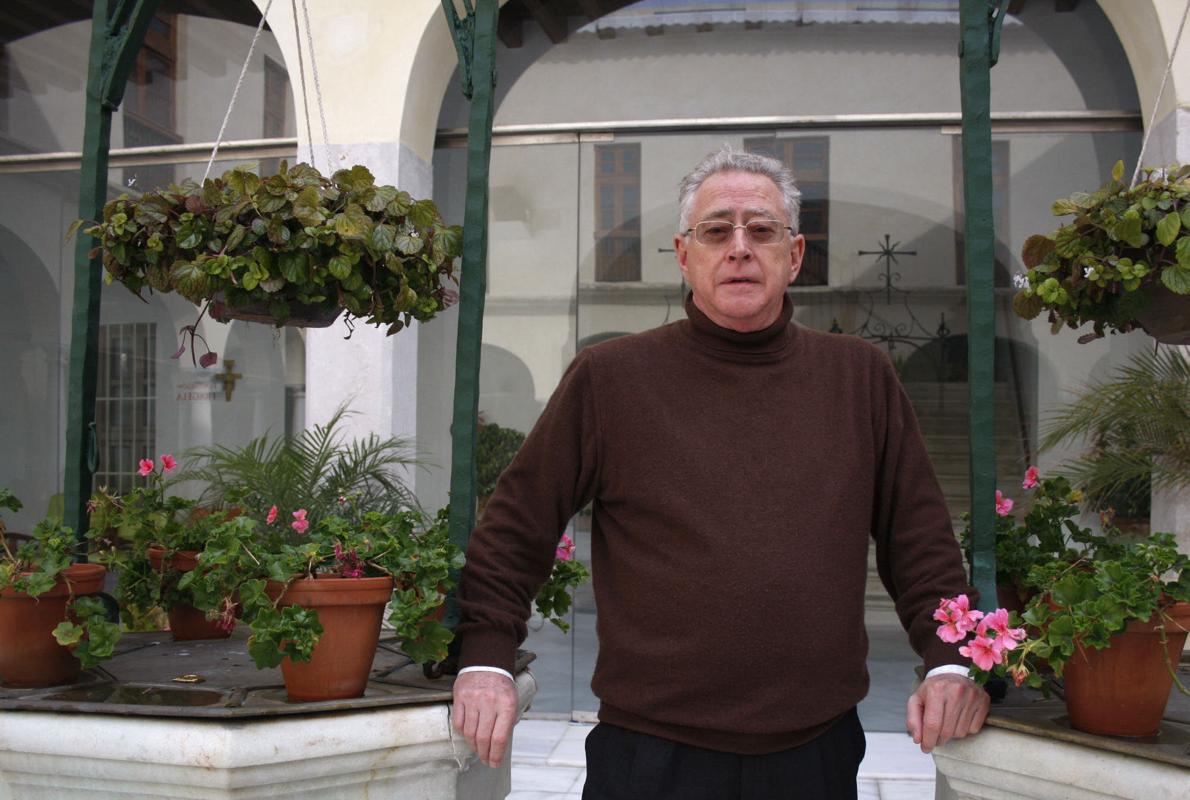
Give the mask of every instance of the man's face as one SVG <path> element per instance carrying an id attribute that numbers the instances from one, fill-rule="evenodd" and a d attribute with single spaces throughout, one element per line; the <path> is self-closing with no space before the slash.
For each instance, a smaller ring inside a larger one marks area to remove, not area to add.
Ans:
<path id="1" fill-rule="evenodd" d="M 792 237 L 787 230 L 779 243 L 754 245 L 743 228 L 736 228 L 726 242 L 718 246 L 700 243 L 693 232 L 686 237 L 680 233 L 674 239 L 680 270 L 692 290 L 694 302 L 707 317 L 720 326 L 742 332 L 760 330 L 772 324 L 780 314 L 785 289 L 796 277 L 801 265 L 805 245 L 802 235 Z M 719 220 L 743 226 L 751 220 L 777 220 L 782 227 L 789 224 L 778 188 L 769 177 L 745 172 L 720 172 L 705 180 L 696 193 L 688 223 L 691 228 L 705 220 Z"/>

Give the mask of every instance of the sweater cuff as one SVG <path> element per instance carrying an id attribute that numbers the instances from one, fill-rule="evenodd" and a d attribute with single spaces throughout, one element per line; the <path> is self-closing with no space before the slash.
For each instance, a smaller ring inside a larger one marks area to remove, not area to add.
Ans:
<path id="1" fill-rule="evenodd" d="M 958 665 L 965 669 L 972 663 L 969 658 L 963 656 L 958 652 L 959 644 L 949 644 L 935 638 L 922 654 L 925 668 L 929 672 L 944 665 Z"/>
<path id="2" fill-rule="evenodd" d="M 476 666 L 493 667 L 504 671 L 510 675 L 514 674 L 517 643 L 514 639 L 489 630 L 471 629 L 463 636 L 460 647 L 459 667 L 464 668 Z"/>

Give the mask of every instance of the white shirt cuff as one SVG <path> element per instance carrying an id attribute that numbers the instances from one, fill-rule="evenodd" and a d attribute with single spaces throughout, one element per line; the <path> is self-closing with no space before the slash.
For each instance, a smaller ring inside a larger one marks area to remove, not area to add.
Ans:
<path id="1" fill-rule="evenodd" d="M 953 664 L 937 666 L 928 671 L 925 677 L 928 678 L 942 674 L 955 674 L 970 678 L 969 668 L 965 666 Z"/>
<path id="2" fill-rule="evenodd" d="M 496 673 L 505 676 L 511 681 L 515 682 L 513 675 L 509 672 L 501 668 L 486 666 L 470 666 L 459 670 L 457 674 L 461 675 L 470 672 L 487 672 Z"/>

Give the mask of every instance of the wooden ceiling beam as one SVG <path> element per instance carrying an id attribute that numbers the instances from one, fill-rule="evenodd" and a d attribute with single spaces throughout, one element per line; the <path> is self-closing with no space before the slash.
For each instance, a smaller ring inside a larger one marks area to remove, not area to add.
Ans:
<path id="1" fill-rule="evenodd" d="M 552 43 L 558 44 L 566 40 L 568 32 L 566 17 L 553 9 L 543 0 L 519 0 L 524 7 L 543 30 Z"/>
<path id="2" fill-rule="evenodd" d="M 518 14 L 509 11 L 513 4 L 509 3 L 501 9 L 497 23 L 497 35 L 502 44 L 508 49 L 516 49 L 523 46 L 523 20 Z"/>

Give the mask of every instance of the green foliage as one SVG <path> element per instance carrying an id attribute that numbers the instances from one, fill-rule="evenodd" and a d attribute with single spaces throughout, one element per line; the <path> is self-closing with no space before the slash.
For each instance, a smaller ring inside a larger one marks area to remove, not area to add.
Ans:
<path id="1" fill-rule="evenodd" d="M 259 437 L 238 448 L 221 445 L 193 449 L 186 454 L 188 468 L 177 480 L 198 482 L 205 487 L 199 500 L 208 506 L 241 506 L 263 523 L 265 511 L 275 505 L 286 519 L 296 509 L 304 508 L 312 525 L 328 515 L 338 514 L 347 501 L 359 508 L 391 514 L 418 504 L 401 475 L 406 469 L 420 464 L 411 443 L 401 438 L 380 439 L 376 434 L 344 442 L 339 426 L 350 412 L 341 407 L 325 425 L 316 425 L 296 436 Z"/>
<path id="2" fill-rule="evenodd" d="M 216 525 L 195 569 L 181 577 L 180 587 L 191 592 L 197 606 L 212 616 L 229 621 L 237 614 L 252 628 L 248 652 L 260 668 L 274 666 L 286 657 L 298 662 L 308 660 L 323 631 L 316 611 L 295 606 L 278 606 L 283 586 L 298 578 L 333 577 L 347 578 L 389 576 L 395 581 L 388 619 L 405 653 L 418 662 L 444 659 L 452 634 L 433 618 L 443 602 L 454 572 L 462 566 L 462 554 L 449 542 L 447 509 L 443 509 L 432 521 L 416 511 L 407 509 L 393 513 L 370 511 L 355 512 L 355 503 L 345 503 L 340 510 L 341 515 L 325 516 L 311 524 L 304 534 L 291 532 L 283 521 L 262 525 L 247 514 Z"/>
<path id="3" fill-rule="evenodd" d="M 60 581 L 60 573 L 72 564 L 77 547 L 73 530 L 63 525 L 60 517 L 48 516 L 35 526 L 30 539 L 20 543 L 14 550 L 5 537 L 6 526 L 0 517 L 0 589 L 13 589 L 35 598 L 49 591 Z M 67 606 L 67 616 L 52 632 L 60 644 L 73 646 L 72 651 L 86 669 L 111 656 L 120 636 L 120 625 L 109 621 L 103 603 L 93 597 L 76 597 Z M 0 508 L 15 512 L 23 508 L 21 503 L 6 487 L 0 487 Z"/>
<path id="4" fill-rule="evenodd" d="M 568 632 L 569 625 L 565 618 L 569 612 L 572 604 L 572 589 L 576 588 L 591 577 L 588 569 L 580 562 L 575 559 L 556 559 L 549 578 L 539 591 L 535 599 L 535 608 L 542 616 L 564 632 Z"/>
<path id="5" fill-rule="evenodd" d="M 526 438 L 525 434 L 515 429 L 500 426 L 494 423 L 483 423 L 478 427 L 476 445 L 477 496 L 484 497 L 491 495 L 494 490 L 499 477 L 511 462 Z"/>
<path id="6" fill-rule="evenodd" d="M 1112 636 L 1123 631 L 1129 621 L 1155 621 L 1164 625 L 1163 611 L 1177 602 L 1190 602 L 1190 557 L 1179 553 L 1172 533 L 1157 533 L 1142 541 L 1126 543 L 1112 542 L 1088 551 L 1072 562 L 1053 562 L 1035 567 L 1028 580 L 1043 592 L 1029 603 L 1023 616 L 1024 622 L 1036 629 L 1020 652 L 1012 651 L 1010 662 L 1035 673 L 1036 668 L 1029 657 L 1045 658 L 1056 675 L 1060 677 L 1066 663 L 1080 647 L 1098 649 L 1107 647 Z"/>
<path id="7" fill-rule="evenodd" d="M 1022 259 L 1028 271 L 1012 305 L 1017 314 L 1030 320 L 1047 308 L 1054 334 L 1064 325 L 1076 329 L 1090 321 L 1094 331 L 1079 338 L 1082 342 L 1103 336 L 1106 329 L 1125 333 L 1139 326 L 1136 316 L 1150 300 L 1152 292 L 1159 284 L 1180 295 L 1190 292 L 1190 165 L 1177 166 L 1165 171 L 1147 171 L 1144 180 L 1131 189 L 1123 181 L 1122 161 L 1113 169 L 1113 180 L 1094 193 L 1079 192 L 1052 205 L 1055 216 L 1074 215 L 1074 222 L 1049 234 L 1029 236 L 1022 249 Z"/>
<path id="8" fill-rule="evenodd" d="M 1030 508 L 1019 522 L 1009 514 L 997 515 L 995 533 L 996 559 L 996 583 L 1000 586 L 1011 587 L 1020 591 L 1028 589 L 1030 572 L 1037 566 L 1077 556 L 1076 546 L 1085 546 L 1100 540 L 1089 529 L 1078 526 L 1073 519 L 1079 515 L 1082 493 L 1073 489 L 1065 476 L 1041 479 L 1035 490 Z M 960 535 L 961 545 L 970 563 L 973 551 L 973 541 L 969 513 L 964 513 L 965 528 Z"/>
<path id="9" fill-rule="evenodd" d="M 1158 348 L 1156 352 L 1139 352 L 1108 379 L 1092 383 L 1076 401 L 1058 408 L 1047 423 L 1041 447 L 1045 450 L 1071 440 L 1085 440 L 1090 448 L 1080 457 L 1063 465 L 1063 470 L 1097 508 L 1105 508 L 1111 501 L 1133 503 L 1147 500 L 1150 485 L 1175 490 L 1190 486 L 1190 362 L 1173 348 Z"/>
<path id="10" fill-rule="evenodd" d="M 328 179 L 308 164 L 282 165 L 278 174 L 263 178 L 241 167 L 198 185 L 190 180 L 134 198 L 124 194 L 104 206 L 102 221 L 87 228 L 86 233 L 98 240 L 108 281 L 118 280 L 139 297 L 143 291 L 176 292 L 199 305 L 219 294 L 232 309 L 263 303 L 282 325 L 296 304 L 342 308 L 374 325 L 388 325 L 390 334 L 414 320 L 427 321 L 449 304 L 445 281 L 454 281 L 454 260 L 461 252 L 461 229 L 444 224 L 431 200 L 417 200 L 391 186 L 377 186 L 371 173 L 362 165 L 338 171 Z"/>

